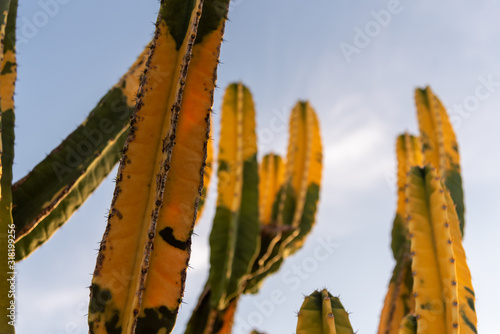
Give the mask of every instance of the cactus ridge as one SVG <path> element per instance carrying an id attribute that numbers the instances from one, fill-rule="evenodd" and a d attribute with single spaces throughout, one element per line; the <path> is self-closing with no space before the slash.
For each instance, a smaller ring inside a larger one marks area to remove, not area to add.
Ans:
<path id="1" fill-rule="evenodd" d="M 416 167 L 411 169 L 406 192 L 408 201 L 407 212 L 407 218 L 411 243 L 413 286 L 413 291 L 415 298 L 415 311 L 419 325 L 418 332 L 458 333 L 458 296 L 456 262 L 452 244 L 461 240 L 452 240 L 449 225 L 453 223 L 448 215 L 448 207 L 445 197 L 445 191 L 435 168 L 427 166 L 423 169 Z"/>

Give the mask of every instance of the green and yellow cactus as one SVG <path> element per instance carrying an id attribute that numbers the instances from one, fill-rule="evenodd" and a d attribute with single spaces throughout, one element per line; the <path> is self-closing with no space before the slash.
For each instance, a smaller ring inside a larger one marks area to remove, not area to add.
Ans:
<path id="1" fill-rule="evenodd" d="M 408 228 L 405 220 L 406 212 L 406 199 L 405 192 L 408 174 L 412 166 L 421 166 L 423 162 L 419 138 L 406 133 L 397 137 L 396 144 L 397 168 L 397 208 L 392 230 L 392 241 L 391 246 L 396 263 L 385 300 L 382 312 L 380 319 L 378 333 L 382 334 L 398 333 L 401 320 L 409 313 L 413 312 L 414 308 L 414 302 L 412 292 L 413 280 L 411 274 L 411 266 L 410 247 L 408 237 Z"/>
<path id="2" fill-rule="evenodd" d="M 473 291 L 470 272 L 467 266 L 461 239 L 460 222 L 449 192 L 442 183 L 436 168 L 429 166 L 423 168 L 415 167 L 411 169 L 406 189 L 407 207 L 407 217 L 411 246 L 413 285 L 413 292 L 415 300 L 415 313 L 417 321 L 417 333 L 477 333 Z"/>
<path id="3" fill-rule="evenodd" d="M 217 207 L 210 239 L 210 245 L 211 249 L 210 260 L 211 267 L 208 281 L 211 288 L 211 306 L 218 311 L 223 310 L 228 307 L 231 300 L 242 293 L 260 245 L 258 181 L 257 144 L 255 128 L 255 110 L 251 95 L 248 89 L 240 83 L 230 85 L 226 91 L 223 102 L 221 120 L 221 130 L 218 159 L 218 192 Z"/>
<path id="4" fill-rule="evenodd" d="M 204 206 L 212 168 L 211 115 L 220 47 L 230 0 L 162 0 L 153 40 L 119 82 L 104 96 L 85 121 L 27 175 L 12 186 L 12 167 L 14 155 L 14 90 L 17 72 L 15 34 L 18 0 L 2 0 L 0 8 L 0 246 L 9 256 L 0 258 L 0 303 L 3 319 L 0 323 L 0 333 L 14 333 L 14 326 L 8 321 L 13 300 L 9 277 L 15 270 L 14 263 L 27 257 L 50 238 L 84 202 L 120 160 L 115 190 L 91 285 L 88 320 L 90 333 L 171 333 L 182 299 L 191 249 L 191 234 Z M 285 259 L 301 248 L 315 221 L 322 174 L 322 145 L 318 117 L 308 102 L 298 102 L 291 112 L 288 149 L 286 159 L 274 154 L 265 155 L 258 165 L 254 105 L 250 90 L 240 82 L 227 87 L 222 106 L 221 129 L 218 157 L 218 199 L 210 240 L 210 275 L 186 329 L 185 334 L 230 334 L 241 294 L 257 292 L 264 279 L 278 270 Z M 396 262 L 380 318 L 379 334 L 457 333 L 478 334 L 474 291 L 462 241 L 464 230 L 464 204 L 458 147 L 455 134 L 443 105 L 427 86 L 415 92 L 420 137 L 405 133 L 397 138 L 397 208 L 392 230 L 391 248 Z M 307 296 L 298 314 L 297 334 L 354 334 L 347 312 L 338 299 L 324 289 Z"/>
<path id="5" fill-rule="evenodd" d="M 442 104 L 429 87 L 416 90 L 415 97 L 420 128 L 421 148 L 416 138 L 407 134 L 400 136 L 397 142 L 398 170 L 398 207 L 392 235 L 392 248 L 396 260 L 396 264 L 385 300 L 379 326 L 379 334 L 412 333 L 414 319 L 418 322 L 415 332 L 422 333 L 434 332 L 451 333 L 477 333 L 474 297 L 469 270 L 466 263 L 462 242 L 464 224 L 463 193 L 461 182 L 458 146 L 447 114 Z"/>
<path id="6" fill-rule="evenodd" d="M 286 168 L 278 155 L 272 154 L 265 155 L 259 167 L 257 163 L 257 139 L 255 133 L 255 111 L 250 91 L 240 83 L 230 85 L 226 90 L 222 106 L 221 127 L 218 162 L 218 198 L 217 209 L 210 238 L 211 254 L 211 265 L 209 278 L 187 327 L 186 333 L 230 333 L 235 309 L 239 298 L 243 292 L 256 292 L 263 279 L 276 271 L 285 257 L 300 248 L 314 221 L 321 179 L 322 148 L 318 122 L 314 111 L 307 102 L 298 103 L 292 112 L 290 123 L 290 140 Z"/>
<path id="7" fill-rule="evenodd" d="M 460 172 L 459 150 L 455 134 L 448 116 L 444 107 L 440 100 L 435 96 L 429 86 L 424 89 L 416 89 L 415 94 L 415 99 L 417 110 L 417 117 L 419 125 L 422 144 L 422 150 L 424 158 L 424 164 L 431 164 L 436 168 L 445 185 L 450 192 L 456 207 L 460 223 L 460 229 L 463 235 L 465 222 L 464 215 L 465 210 L 462 184 L 462 180 Z"/>
<path id="8" fill-rule="evenodd" d="M 341 303 L 338 297 L 334 297 L 325 289 L 314 292 L 310 295 L 306 297 L 299 311 L 296 333 L 299 334 L 354 334 L 349 318 L 348 314 Z"/>
<path id="9" fill-rule="evenodd" d="M 263 215 L 261 238 L 261 248 L 259 256 L 255 262 L 252 274 L 246 288 L 246 292 L 256 292 L 265 277 L 279 269 L 284 258 L 301 248 L 304 241 L 313 226 L 319 197 L 322 169 L 322 145 L 318 120 L 315 112 L 308 102 L 299 102 L 293 109 L 290 118 L 290 129 L 287 158 L 284 170 L 283 182 L 279 187 L 279 191 L 261 200 L 268 201 L 267 205 L 272 204 L 271 217 Z M 277 180 L 281 180 L 281 176 L 277 175 Z M 270 182 L 265 179 L 260 182 Z M 275 173 L 283 173 L 279 171 Z"/>
<path id="10" fill-rule="evenodd" d="M 162 2 L 150 53 L 131 124 L 130 132 L 124 147 L 117 178 L 117 182 L 106 229 L 100 248 L 91 288 L 91 300 L 89 308 L 89 324 L 91 333 L 149 333 L 161 331 L 167 333 L 172 330 L 181 301 L 190 253 L 191 236 L 203 185 L 203 177 L 210 126 L 210 117 L 219 51 L 229 1 L 184 1 L 172 0 Z M 154 73 L 167 73 L 166 77 L 158 80 Z M 177 15 L 181 9 L 185 14 L 180 21 Z"/>

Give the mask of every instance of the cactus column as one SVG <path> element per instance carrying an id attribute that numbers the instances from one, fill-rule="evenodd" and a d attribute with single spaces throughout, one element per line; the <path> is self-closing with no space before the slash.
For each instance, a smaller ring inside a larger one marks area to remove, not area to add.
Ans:
<path id="1" fill-rule="evenodd" d="M 210 116 L 221 40 L 229 1 L 196 1 L 164 0 L 161 4 L 156 31 L 125 148 L 120 164 L 115 192 L 92 283 L 89 316 L 90 332 L 98 333 L 171 333 L 182 297 L 190 249 L 190 240 L 203 184 Z"/>

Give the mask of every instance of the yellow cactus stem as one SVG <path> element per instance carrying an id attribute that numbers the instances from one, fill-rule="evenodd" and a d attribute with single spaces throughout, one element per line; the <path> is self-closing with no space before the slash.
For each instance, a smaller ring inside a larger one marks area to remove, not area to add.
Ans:
<path id="1" fill-rule="evenodd" d="M 414 299 L 412 293 L 412 288 L 413 282 L 411 274 L 411 264 L 408 244 L 405 244 L 405 250 L 401 252 L 396 264 L 389 286 L 380 318 L 378 333 L 381 334 L 398 334 L 401 320 L 409 313 L 414 311 Z"/>
<path id="2" fill-rule="evenodd" d="M 229 1 L 211 0 L 163 0 L 161 5 L 151 52 L 146 67 L 128 137 L 120 164 L 115 191 L 91 286 L 91 300 L 89 308 L 90 333 L 170 333 L 175 324 L 175 320 L 182 297 L 190 252 L 191 236 L 203 183 L 209 126 L 220 46 Z"/>
<path id="3" fill-rule="evenodd" d="M 284 179 L 279 191 L 275 197 L 272 212 L 271 223 L 261 225 L 261 249 L 257 260 L 254 264 L 252 273 L 246 287 L 246 292 L 255 293 L 265 277 L 278 270 L 282 262 L 285 258 L 299 249 L 313 226 L 319 197 L 322 168 L 322 147 L 319 124 L 316 114 L 309 102 L 299 101 L 293 109 L 290 118 L 290 134 L 287 157 L 284 174 Z"/>
<path id="4" fill-rule="evenodd" d="M 411 245 L 413 286 L 413 291 L 415 299 L 415 311 L 418 324 L 417 333 L 441 333 L 446 334 L 459 333 L 458 280 L 456 265 L 456 258 L 453 247 L 453 242 L 460 242 L 460 240 L 453 240 L 450 227 L 453 223 L 450 219 L 448 212 L 448 204 L 445 197 L 445 189 L 435 168 L 428 166 L 423 169 L 415 166 L 410 170 L 406 192 L 407 204 L 407 217 Z"/>
<path id="5" fill-rule="evenodd" d="M 271 153 L 264 156 L 260 165 L 259 174 L 259 220 L 262 225 L 268 225 L 272 223 L 272 212 L 275 199 L 283 183 L 284 175 L 284 169 L 283 162 L 280 156 Z"/>
<path id="6" fill-rule="evenodd" d="M 400 257 L 399 252 L 405 248 L 402 245 L 407 241 L 407 228 L 404 219 L 406 207 L 405 198 L 405 185 L 407 181 L 407 175 L 412 166 L 423 166 L 423 160 L 419 138 L 407 133 L 405 133 L 397 137 L 396 144 L 397 168 L 397 205 L 396 214 L 393 225 L 391 247 L 393 251 L 393 255 L 395 259 Z"/>
<path id="7" fill-rule="evenodd" d="M 447 188 L 449 189 L 453 200 L 456 205 L 457 212 L 460 222 L 460 228 L 463 235 L 464 228 L 464 199 L 460 167 L 460 159 L 458 146 L 455 134 L 446 111 L 440 100 L 435 96 L 429 86 L 424 89 L 416 89 L 415 94 L 415 98 L 417 110 L 417 116 L 421 135 L 422 147 L 424 158 L 424 164 L 430 164 L 438 169 L 438 174 Z"/>
<path id="8" fill-rule="evenodd" d="M 221 117 L 221 129 L 218 160 L 218 189 L 217 208 L 210 237 L 210 245 L 211 249 L 210 260 L 211 267 L 209 277 L 209 281 L 211 289 L 211 307 L 220 311 L 226 309 L 232 299 L 240 295 L 259 249 L 258 175 L 257 152 L 257 140 L 255 128 L 255 109 L 250 90 L 240 83 L 229 85 L 224 95 Z"/>
<path id="9" fill-rule="evenodd" d="M 409 253 L 408 230 L 404 220 L 406 208 L 405 193 L 405 185 L 407 182 L 407 176 L 412 166 L 422 166 L 422 157 L 419 139 L 405 132 L 396 139 L 396 152 L 398 165 L 397 172 L 397 193 L 398 197 L 396 214 L 393 225 L 391 246 L 396 263 L 385 300 L 380 319 L 378 334 L 397 334 L 401 320 L 410 312 L 414 311 L 414 301 L 412 297 L 411 291 L 413 283 L 411 275 L 411 259 Z"/>
<path id="10" fill-rule="evenodd" d="M 301 246 L 305 236 L 311 228 L 315 217 L 307 217 L 304 222 L 303 214 L 306 207 L 307 194 L 311 192 L 311 187 L 318 187 L 317 192 L 321 183 L 322 163 L 322 147 L 318 121 L 315 112 L 308 102 L 299 102 L 292 111 L 290 119 L 290 133 L 284 182 L 278 204 L 277 214 L 275 218 L 278 229 L 277 235 L 271 242 L 266 253 L 259 260 L 260 272 L 265 272 L 275 263 Z M 271 257 L 274 247 L 278 248 L 277 255 Z M 287 228 L 292 231 L 282 239 Z M 287 248 L 294 240 L 294 249 Z M 315 202 L 318 198 L 308 200 Z M 294 201 L 294 205 L 289 204 Z"/>

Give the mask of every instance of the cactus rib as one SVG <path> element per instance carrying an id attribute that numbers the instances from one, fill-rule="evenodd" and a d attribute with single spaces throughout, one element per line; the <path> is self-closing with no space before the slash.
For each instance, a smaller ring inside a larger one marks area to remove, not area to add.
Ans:
<path id="1" fill-rule="evenodd" d="M 411 245 L 413 286 L 413 291 L 415 298 L 415 310 L 418 321 L 417 333 L 458 333 L 458 297 L 456 263 L 452 243 L 461 241 L 453 240 L 450 231 L 450 218 L 448 214 L 448 207 L 445 197 L 445 190 L 434 167 L 427 166 L 423 169 L 414 166 L 410 171 L 406 193 L 407 199 L 407 218 Z"/>

